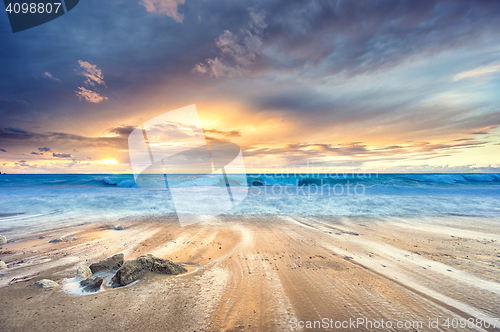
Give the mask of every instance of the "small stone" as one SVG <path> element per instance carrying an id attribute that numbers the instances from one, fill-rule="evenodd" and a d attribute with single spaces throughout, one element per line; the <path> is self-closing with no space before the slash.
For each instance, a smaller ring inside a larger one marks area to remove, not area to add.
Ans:
<path id="1" fill-rule="evenodd" d="M 64 237 L 60 237 L 62 238 L 57 238 L 49 241 L 49 243 L 53 243 L 66 242 L 68 241 L 68 239 Z"/>
<path id="2" fill-rule="evenodd" d="M 83 266 L 79 266 L 77 270 L 77 274 L 76 278 L 78 278 L 84 280 L 88 278 L 92 275 L 92 272 L 89 267 L 82 265 Z"/>
<path id="3" fill-rule="evenodd" d="M 60 237 L 56 239 L 50 240 L 49 243 L 53 243 L 66 242 L 75 241 L 76 239 L 76 237 L 66 237 L 62 236 L 64 237 Z"/>
<path id="4" fill-rule="evenodd" d="M 0 244 L 4 244 L 7 243 L 7 238 L 4 236 L 0 235 Z"/>
<path id="5" fill-rule="evenodd" d="M 69 238 L 65 237 L 62 237 L 54 239 L 48 242 L 50 243 L 54 243 L 67 242 L 74 241 L 78 238 L 73 237 Z"/>
<path id="6" fill-rule="evenodd" d="M 80 285 L 84 287 L 84 290 L 89 291 L 95 291 L 99 290 L 103 282 L 103 278 L 100 276 L 98 276 L 95 278 L 90 277 L 80 282 Z"/>
<path id="7" fill-rule="evenodd" d="M 39 287 L 46 289 L 51 288 L 53 288 L 59 286 L 57 282 L 47 279 L 43 279 L 39 281 L 34 284 Z"/>
<path id="8" fill-rule="evenodd" d="M 118 270 L 123 264 L 124 260 L 124 256 L 122 253 L 115 255 L 105 260 L 90 265 L 90 270 L 94 273 L 101 271 L 109 271 Z"/>
<path id="9" fill-rule="evenodd" d="M 0 271 L 2 269 L 6 269 L 7 267 L 6 263 L 4 261 L 0 261 Z"/>

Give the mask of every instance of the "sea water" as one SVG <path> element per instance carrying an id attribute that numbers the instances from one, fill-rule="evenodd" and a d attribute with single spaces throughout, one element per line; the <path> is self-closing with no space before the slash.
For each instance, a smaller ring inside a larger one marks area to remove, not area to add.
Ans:
<path id="1" fill-rule="evenodd" d="M 248 195 L 240 204 L 225 212 L 224 215 L 246 215 L 261 216 L 280 215 L 318 217 L 365 217 L 384 218 L 388 217 L 409 218 L 469 216 L 480 218 L 495 218 L 500 216 L 500 174 L 380 174 L 376 175 L 342 174 L 325 174 L 263 175 L 249 174 L 241 183 L 232 183 L 231 190 L 248 190 Z M 173 202 L 168 188 L 163 190 L 151 190 L 137 187 L 133 175 L 60 175 L 0 175 L 0 234 L 8 234 L 38 231 L 66 226 L 97 222 L 115 222 L 126 218 L 176 216 Z M 202 195 L 211 187 L 220 185 L 218 177 L 201 178 L 194 175 L 174 175 L 175 180 L 187 180 L 190 185 L 186 201 L 193 195 Z M 211 204 L 218 204 L 215 197 Z"/>

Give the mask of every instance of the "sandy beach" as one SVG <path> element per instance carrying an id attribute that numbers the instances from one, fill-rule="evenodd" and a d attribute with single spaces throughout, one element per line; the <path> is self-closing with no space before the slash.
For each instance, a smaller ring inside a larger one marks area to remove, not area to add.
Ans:
<path id="1" fill-rule="evenodd" d="M 0 332 L 109 332 L 120 331 L 157 332 L 394 331 L 425 332 L 454 331 L 500 332 L 500 69 L 500 0 L 463 1 L 437 0 L 203 1 L 181 0 L 94 0 L 28 1 L 4 0 L 5 13 L 0 21 L 0 285 Z"/>
<path id="2" fill-rule="evenodd" d="M 221 216 L 211 221 L 180 228 L 174 218 L 124 220 L 116 230 L 118 224 L 88 224 L 35 233 L 20 234 L 0 247 L 0 258 L 9 266 L 1 271 L 0 294 L 2 303 L 0 313 L 1 329 L 5 331 L 109 331 L 113 330 L 150 331 L 254 331 L 325 330 L 324 326 L 306 327 L 316 321 L 335 323 L 364 319 L 365 323 L 344 330 L 381 330 L 366 324 L 389 320 L 393 326 L 382 330 L 399 330 L 420 331 L 432 330 L 453 331 L 458 329 L 444 326 L 446 319 L 500 317 L 500 249 L 498 245 L 500 232 L 490 220 L 460 217 L 413 220 L 354 218 L 318 218 L 275 216 Z M 99 292 L 79 296 L 66 293 L 62 287 L 68 278 L 75 278 L 77 266 L 93 263 L 118 253 L 124 253 L 126 261 L 148 253 L 182 264 L 188 269 L 187 273 L 175 276 L 150 273 L 136 283 L 120 288 L 102 287 Z M 61 286 L 51 289 L 42 289 L 31 285 L 44 278 L 56 281 Z M 65 236 L 76 238 L 72 242 L 48 243 L 52 239 Z M 397 328 L 397 322 L 417 324 L 409 328 Z M 429 321 L 439 321 L 438 329 L 427 328 Z M 466 331 L 495 330 L 475 327 L 460 329 Z M 329 330 L 342 330 L 331 324 Z"/>

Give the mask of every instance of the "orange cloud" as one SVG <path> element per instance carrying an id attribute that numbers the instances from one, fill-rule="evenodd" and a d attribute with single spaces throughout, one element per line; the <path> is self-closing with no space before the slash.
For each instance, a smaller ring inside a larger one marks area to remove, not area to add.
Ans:
<path id="1" fill-rule="evenodd" d="M 184 15 L 178 12 L 178 6 L 184 4 L 186 0 L 144 0 L 140 3 L 146 8 L 146 10 L 151 13 L 156 13 L 163 14 L 172 18 L 177 22 L 182 23 L 183 21 Z"/>
<path id="2" fill-rule="evenodd" d="M 75 91 L 76 95 L 80 98 L 81 101 L 82 97 L 85 100 L 92 103 L 98 103 L 108 99 L 108 98 L 102 96 L 98 93 L 94 91 L 87 89 L 83 87 L 79 87 L 77 88 L 81 91 Z"/>

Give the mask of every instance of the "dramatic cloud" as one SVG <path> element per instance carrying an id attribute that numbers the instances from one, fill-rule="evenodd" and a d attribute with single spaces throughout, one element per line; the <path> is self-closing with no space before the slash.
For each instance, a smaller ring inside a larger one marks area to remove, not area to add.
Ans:
<path id="1" fill-rule="evenodd" d="M 209 72 L 217 78 L 225 76 L 232 77 L 244 75 L 247 71 L 247 67 L 254 63 L 256 58 L 261 52 L 263 44 L 262 37 L 263 31 L 267 26 L 264 21 L 265 15 L 264 11 L 256 11 L 250 8 L 250 21 L 247 28 L 243 28 L 239 33 L 235 34 L 226 29 L 215 42 L 222 56 L 206 60 L 207 64 L 199 63 L 195 65 L 192 71 L 203 74 Z"/>
<path id="2" fill-rule="evenodd" d="M 184 4 L 186 0 L 142 0 L 141 3 L 146 9 L 148 12 L 153 13 L 162 14 L 170 17 L 177 22 L 182 23 L 183 21 L 184 15 L 178 12 L 178 6 Z"/>
<path id="3" fill-rule="evenodd" d="M 101 69 L 97 68 L 97 65 L 93 65 L 88 62 L 80 60 L 77 61 L 82 69 L 83 70 L 78 73 L 81 75 L 85 77 L 86 77 L 85 84 L 93 86 L 95 86 L 95 84 L 101 84 L 105 86 L 104 77 L 102 73 Z"/>
<path id="4" fill-rule="evenodd" d="M 98 103 L 108 99 L 108 98 L 102 96 L 98 93 L 94 91 L 87 89 L 83 87 L 79 87 L 77 88 L 81 91 L 75 91 L 76 95 L 80 98 L 81 101 L 82 97 L 85 100 L 92 103 Z"/>
<path id="5" fill-rule="evenodd" d="M 0 149 L 1 152 L 6 152 L 8 151 L 4 149 Z"/>
<path id="6" fill-rule="evenodd" d="M 429 170 L 468 164 L 500 165 L 498 154 L 500 135 L 499 89 L 500 1 L 431 0 L 427 1 L 386 0 L 262 1 L 175 1 L 145 0 L 131 1 L 107 0 L 99 3 L 100 12 L 93 5 L 83 6 L 71 20 L 55 20 L 41 28 L 46 32 L 41 44 L 39 29 L 30 29 L 20 38 L 6 36 L 0 56 L 0 79 L 0 145 L 9 152 L 0 154 L 10 167 L 24 154 L 32 167 L 47 162 L 47 171 L 58 172 L 56 164 L 68 164 L 72 158 L 53 158 L 53 151 L 70 151 L 77 160 L 116 158 L 119 162 L 112 170 L 127 172 L 127 136 L 134 127 L 169 110 L 196 103 L 209 142 L 232 141 L 247 151 L 248 163 L 258 161 L 271 166 L 281 162 L 300 163 L 301 158 L 370 164 L 372 159 L 397 170 L 402 165 L 416 165 L 428 158 Z M 99 168 L 88 166 L 77 171 L 100 172 Z M 41 144 L 51 146 L 50 152 L 36 150 Z M 175 134 L 175 127 L 157 128 Z M 30 155 L 31 151 L 40 152 L 44 156 Z M 60 78 L 65 84 L 52 84 Z M 60 30 L 68 38 L 60 38 Z"/>
<path id="7" fill-rule="evenodd" d="M 40 153 L 32 151 L 30 154 L 35 155 L 43 155 L 43 153 Z"/>
<path id="8" fill-rule="evenodd" d="M 459 150 L 479 146 L 484 146 L 488 142 L 479 142 L 472 140 L 456 143 L 455 141 L 439 143 L 421 142 L 413 142 L 408 144 L 376 147 L 368 147 L 368 145 L 361 142 L 351 142 L 337 145 L 331 144 L 289 143 L 277 148 L 263 148 L 247 147 L 243 154 L 247 157 L 266 156 L 275 156 L 285 160 L 290 163 L 295 162 L 300 163 L 313 160 L 317 161 L 325 160 L 327 163 L 333 157 L 350 157 L 357 161 L 394 160 L 413 159 L 425 157 L 424 159 L 436 158 L 446 156 Z"/>
<path id="9" fill-rule="evenodd" d="M 18 142 L 29 143 L 36 143 L 42 141 L 57 144 L 66 144 L 72 146 L 72 150 L 76 147 L 82 147 L 105 148 L 120 150 L 126 149 L 128 146 L 127 137 L 128 139 L 128 130 L 135 128 L 127 125 L 109 129 L 108 132 L 120 134 L 117 136 L 103 136 L 91 137 L 66 133 L 56 132 L 36 133 L 38 132 L 15 132 L 4 130 L 0 130 L 0 141 L 8 143 Z M 44 147 L 37 150 L 41 152 L 52 152 L 52 148 Z"/>
<path id="10" fill-rule="evenodd" d="M 43 75 L 46 79 L 47 78 L 60 82 L 61 82 L 61 80 L 53 76 L 53 75 L 46 71 L 46 72 L 43 73 Z"/>
<path id="11" fill-rule="evenodd" d="M 489 37 L 499 25 L 498 15 L 499 5 L 494 1 L 471 2 L 463 1 L 450 2 L 444 1 L 431 1 L 409 2 L 393 0 L 385 1 L 312 1 L 280 8 L 268 15 L 278 15 L 273 21 L 277 23 L 269 28 L 273 30 L 269 40 L 274 46 L 270 50 L 274 66 L 286 69 L 306 70 L 301 75 L 318 75 L 337 74 L 342 73 L 349 76 L 358 75 L 383 69 L 392 68 L 409 60 L 463 47 L 469 47 L 478 41 L 479 36 Z"/>

